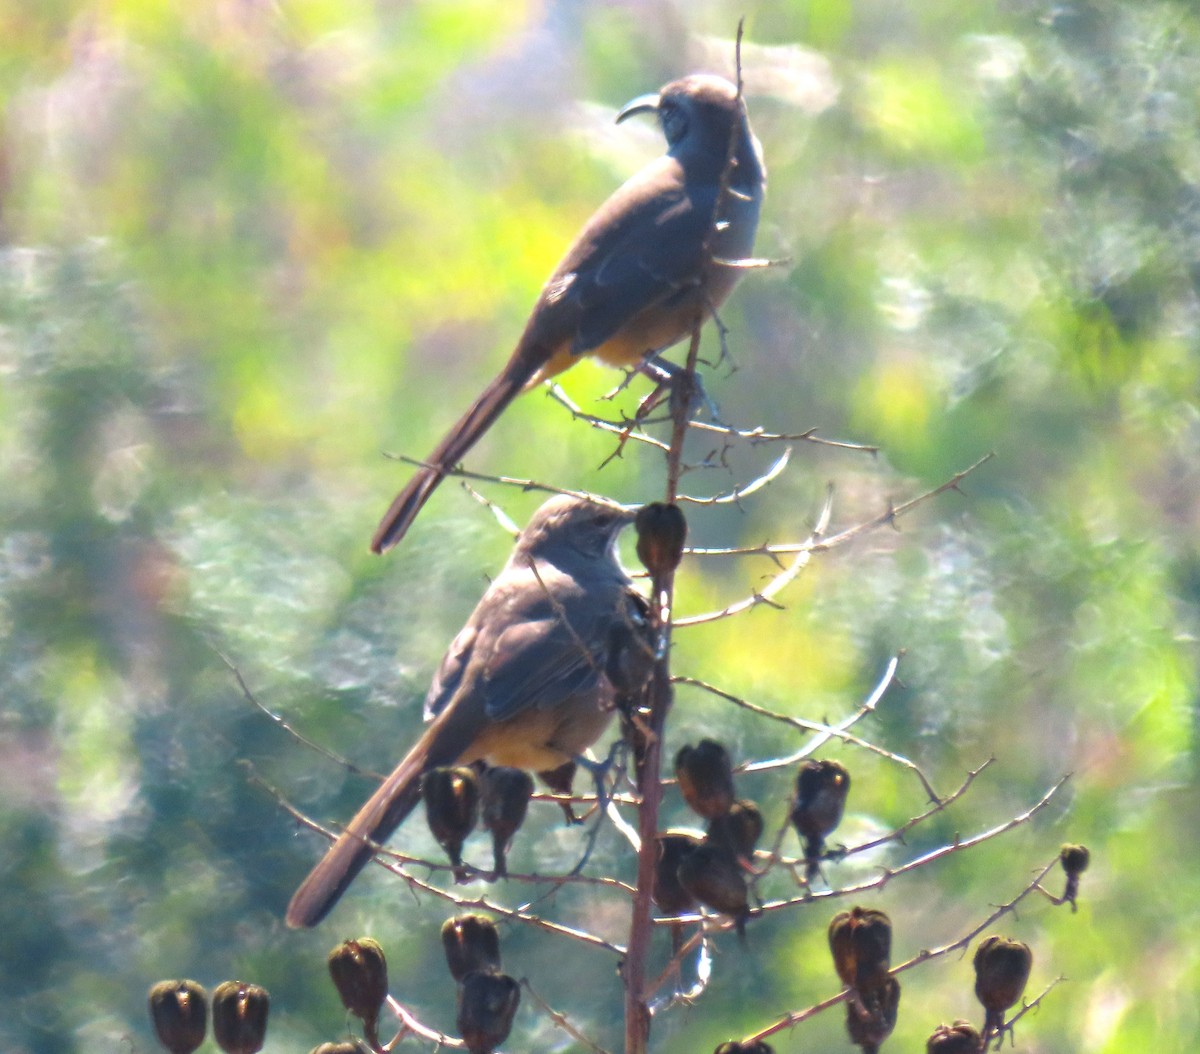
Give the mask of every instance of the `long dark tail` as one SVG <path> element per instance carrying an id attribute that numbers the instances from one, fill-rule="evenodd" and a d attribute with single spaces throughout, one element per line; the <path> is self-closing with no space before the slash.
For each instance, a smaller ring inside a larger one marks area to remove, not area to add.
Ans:
<path id="1" fill-rule="evenodd" d="M 421 777 L 427 766 L 427 737 L 420 741 L 356 814 L 342 834 L 308 875 L 292 897 L 286 913 L 287 925 L 298 928 L 315 926 L 326 916 L 374 854 L 373 844 L 382 844 L 400 825 L 419 802 Z"/>
<path id="2" fill-rule="evenodd" d="M 462 417 L 450 430 L 427 460 L 426 467 L 421 467 L 394 500 L 378 526 L 371 543 L 371 551 L 381 554 L 395 545 L 402 539 L 425 503 L 450 469 L 457 465 L 461 460 L 523 389 L 535 370 L 514 368 L 516 355 L 503 372 L 493 380 Z"/>
<path id="3" fill-rule="evenodd" d="M 374 846 L 385 842 L 408 816 L 420 801 L 422 776 L 431 768 L 475 760 L 475 740 L 488 719 L 482 699 L 469 697 L 453 701 L 430 724 L 404 758 L 358 811 L 341 835 L 304 880 L 291 899 L 286 914 L 287 925 L 298 928 L 315 926 L 327 915 L 374 854 Z"/>

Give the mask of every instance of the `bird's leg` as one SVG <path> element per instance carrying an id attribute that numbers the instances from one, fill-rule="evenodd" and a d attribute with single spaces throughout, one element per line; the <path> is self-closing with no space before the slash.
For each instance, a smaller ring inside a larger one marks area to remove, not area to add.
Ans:
<path id="1" fill-rule="evenodd" d="M 693 417 L 701 403 L 715 423 L 720 423 L 719 409 L 706 392 L 702 379 L 695 373 L 690 374 L 682 367 L 663 358 L 657 354 L 652 354 L 645 359 L 639 368 L 640 372 L 656 383 L 656 387 L 639 405 L 636 416 L 639 421 L 643 419 L 669 395 L 673 413 L 681 399 L 686 404 L 687 417 Z"/>
<path id="2" fill-rule="evenodd" d="M 570 797 L 572 793 L 574 776 L 577 770 L 577 765 L 575 761 L 568 761 L 557 768 L 537 773 L 539 779 L 555 794 Z M 574 825 L 582 823 L 583 819 L 575 814 L 570 801 L 560 801 L 559 804 L 569 825 Z"/>
<path id="3" fill-rule="evenodd" d="M 681 402 L 686 404 L 685 416 L 690 419 L 696 415 L 699 406 L 703 404 L 714 423 L 721 424 L 719 409 L 707 393 L 700 377 L 655 354 L 650 354 L 634 369 L 627 371 L 620 384 L 603 396 L 606 400 L 614 398 L 629 385 L 633 377 L 640 373 L 655 382 L 653 390 L 639 402 L 632 418 L 628 420 L 621 432 L 616 449 L 606 458 L 601 467 L 621 455 L 634 429 L 650 423 L 652 413 L 668 399 L 671 417 L 675 417 Z"/>
<path id="4" fill-rule="evenodd" d="M 596 817 L 589 831 L 584 852 L 580 859 L 569 874 L 576 875 L 581 873 L 592 853 L 611 799 L 607 782 L 608 776 L 614 765 L 618 752 L 624 748 L 624 740 L 618 739 L 614 743 L 607 757 L 600 761 L 579 755 L 574 758 L 574 763 L 589 772 L 593 777 L 597 801 Z"/>

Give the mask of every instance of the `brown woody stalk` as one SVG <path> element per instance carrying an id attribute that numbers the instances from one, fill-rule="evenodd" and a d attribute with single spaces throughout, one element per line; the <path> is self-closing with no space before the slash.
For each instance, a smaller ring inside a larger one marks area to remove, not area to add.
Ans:
<path id="1" fill-rule="evenodd" d="M 640 803 L 638 814 L 639 852 L 636 891 L 633 898 L 630 931 L 623 971 L 625 990 L 625 1054 L 645 1054 L 650 1030 L 650 1013 L 646 978 L 647 956 L 653 928 L 651 896 L 656 858 L 661 793 L 661 750 L 666 718 L 674 698 L 669 664 L 674 578 L 673 567 L 652 576 L 650 617 L 657 654 L 649 692 L 644 754 L 637 768 Z M 673 400 L 673 428 L 667 460 L 666 503 L 676 501 L 684 445 L 692 401 L 686 397 Z M 681 384 L 690 385 L 694 378 L 700 343 L 700 317 L 694 327 Z"/>

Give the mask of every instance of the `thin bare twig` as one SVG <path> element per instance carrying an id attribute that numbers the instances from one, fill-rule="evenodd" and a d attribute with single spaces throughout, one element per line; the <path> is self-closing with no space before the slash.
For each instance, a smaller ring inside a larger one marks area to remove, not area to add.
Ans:
<path id="1" fill-rule="evenodd" d="M 729 439 L 745 441 L 750 446 L 782 442 L 789 443 L 805 442 L 817 445 L 877 455 L 878 446 L 826 438 L 818 435 L 815 428 L 798 433 L 782 433 L 769 431 L 760 426 L 750 429 L 743 429 L 724 424 L 693 419 L 687 423 L 691 431 L 719 435 Z M 585 411 L 568 396 L 563 387 L 549 380 L 546 384 L 547 394 L 565 408 L 573 417 L 597 429 L 620 437 L 622 441 L 633 440 L 667 453 L 669 444 L 636 427 L 631 430 L 631 426 L 640 423 L 629 419 L 613 420 Z"/>
<path id="2" fill-rule="evenodd" d="M 894 522 L 923 503 L 948 490 L 957 489 L 963 480 L 994 455 L 990 453 L 939 486 L 897 506 L 890 506 L 886 512 L 827 538 L 821 538 L 831 505 L 829 498 L 822 514 L 822 524 L 805 543 L 762 546 L 748 551 L 776 556 L 794 553 L 793 562 L 772 579 L 765 589 L 723 609 L 675 620 L 675 627 L 684 627 L 708 623 L 739 614 L 765 603 L 775 605 L 773 598 L 795 579 L 807 564 L 813 554 L 826 552 L 845 544 L 862 534 Z M 718 551 L 711 550 L 707 554 L 712 555 Z"/>
<path id="3" fill-rule="evenodd" d="M 994 925 L 999 919 L 1015 910 L 1016 906 L 1033 892 L 1038 883 L 1058 862 L 1057 854 L 1052 861 L 1039 871 L 1036 877 L 1019 893 L 1009 901 L 995 908 L 985 920 L 951 943 L 932 950 L 924 950 L 892 969 L 893 974 L 904 972 L 932 959 L 941 957 L 955 951 L 966 949 L 975 938 Z M 1064 777 L 1053 789 L 1060 787 L 1067 777 Z M 1047 801 L 1048 797 L 1043 799 L 1039 806 Z"/>
<path id="4" fill-rule="evenodd" d="M 575 1026 L 568 1019 L 562 1012 L 556 1010 L 537 993 L 530 983 L 527 978 L 522 977 L 519 982 L 538 1006 L 550 1019 L 557 1026 L 579 1043 L 585 1046 L 596 1054 L 610 1054 L 607 1050 L 589 1038 Z"/>
<path id="5" fill-rule="evenodd" d="M 217 649 L 213 649 L 232 673 L 245 699 L 260 712 L 303 746 L 332 761 L 354 774 L 364 776 L 381 782 L 384 776 L 371 770 L 362 768 L 347 758 L 328 749 L 305 736 L 283 718 L 262 704 L 249 688 L 239 669 L 229 657 Z"/>
<path id="6" fill-rule="evenodd" d="M 1066 976 L 1061 974 L 1053 980 L 1031 1001 L 1025 1002 L 1020 1010 L 1004 1023 L 1000 1032 L 1001 1038 L 1005 1033 L 1012 1035 L 1015 1024 L 1026 1014 L 1038 1009 L 1042 1001 L 1060 984 L 1067 980 Z"/>
<path id="7" fill-rule="evenodd" d="M 430 893 L 459 907 L 488 911 L 515 922 L 521 922 L 623 957 L 626 953 L 624 948 L 587 931 L 550 921 L 521 909 L 511 908 L 497 903 L 483 896 L 471 897 L 456 894 L 420 879 L 404 867 L 376 857 L 378 863 L 404 879 L 412 888 Z"/>
<path id="8" fill-rule="evenodd" d="M 774 712 L 709 684 L 692 678 L 676 677 L 675 682 L 701 688 L 751 713 L 783 723 L 802 731 L 819 733 L 822 738 L 805 744 L 797 752 L 782 758 L 766 760 L 746 765 L 742 771 L 755 772 L 788 767 L 811 755 L 819 746 L 832 737 L 881 756 L 912 772 L 917 776 L 930 800 L 939 801 L 940 797 L 920 768 L 910 759 L 872 743 L 839 727 Z M 853 719 L 858 720 L 862 715 L 861 710 Z"/>
<path id="9" fill-rule="evenodd" d="M 745 485 L 737 485 L 730 491 L 708 497 L 704 497 L 682 494 L 676 496 L 677 502 L 701 506 L 711 506 L 729 504 L 739 504 L 743 498 L 750 496 L 771 483 L 783 473 L 789 463 L 793 448 L 789 445 L 780 456 L 770 465 L 766 471 Z"/>
<path id="10" fill-rule="evenodd" d="M 793 560 L 771 579 L 765 588 L 738 602 L 718 611 L 676 619 L 674 627 L 687 627 L 717 621 L 749 610 L 764 604 L 778 606 L 772 598 L 794 581 L 811 560 L 812 550 L 796 552 Z M 827 527 L 831 516 L 833 495 L 829 493 L 810 539 L 815 542 Z"/>
<path id="11" fill-rule="evenodd" d="M 769 432 L 761 427 L 750 429 L 741 429 L 723 424 L 693 420 L 690 426 L 695 431 L 712 433 L 734 439 L 745 440 L 751 445 L 782 442 L 792 443 L 799 442 L 807 442 L 819 445 L 873 454 L 878 454 L 879 447 L 864 444 L 828 439 L 817 435 L 815 428 L 799 433 L 781 433 Z"/>
<path id="12" fill-rule="evenodd" d="M 1016 827 L 1026 823 L 1047 805 L 1070 778 L 1068 774 L 1055 783 L 1036 803 L 1024 812 L 997 826 L 964 840 L 957 838 L 951 843 L 928 852 L 894 868 L 885 868 L 877 878 L 853 886 L 832 890 L 815 892 L 809 891 L 805 895 L 765 904 L 760 910 L 764 913 L 776 911 L 817 900 L 833 899 L 881 889 L 895 878 L 919 869 L 955 853 L 969 849 L 999 836 Z"/>
<path id="13" fill-rule="evenodd" d="M 889 526 L 921 505 L 950 490 L 961 490 L 961 483 L 984 464 L 995 456 L 993 452 L 989 452 L 968 467 L 940 485 L 896 506 L 890 506 L 888 510 L 871 519 L 823 539 L 810 548 L 817 552 L 825 552 L 841 546 L 861 535 L 884 526 Z M 808 542 L 798 546 L 774 545 L 767 548 L 770 553 L 780 554 L 803 550 L 810 547 Z"/>
<path id="14" fill-rule="evenodd" d="M 937 801 L 929 808 L 885 834 L 871 840 L 851 846 L 826 851 L 821 859 L 837 864 L 852 856 L 895 842 L 903 843 L 906 834 L 933 816 L 947 809 L 964 795 L 982 772 L 993 763 L 994 759 L 989 758 L 974 770 L 969 771 L 963 782 L 954 791 Z M 758 880 L 769 873 L 777 865 L 795 872 L 807 867 L 807 858 L 794 858 L 780 854 L 780 847 L 791 826 L 790 816 L 795 803 L 794 790 L 771 850 L 756 852 L 755 861 L 766 861 L 759 873 Z M 807 886 L 807 880 L 797 879 Z"/>
<path id="15" fill-rule="evenodd" d="M 656 992 L 672 978 L 679 975 L 686 957 L 694 950 L 699 949 L 696 983 L 689 989 L 677 992 L 652 1004 L 652 1013 L 658 1013 L 677 1003 L 692 1003 L 706 989 L 711 976 L 710 944 L 707 930 L 704 925 L 699 925 L 687 940 L 681 943 L 659 975 L 647 988 L 648 997 Z"/>
<path id="16" fill-rule="evenodd" d="M 665 454 L 669 449 L 669 444 L 650 435 L 636 426 L 638 421 L 613 421 L 584 411 L 569 397 L 561 386 L 549 380 L 546 384 L 548 395 L 566 409 L 575 419 L 580 420 L 597 429 L 619 437 L 623 445 L 626 441 L 631 440 L 651 446 Z"/>
<path id="17" fill-rule="evenodd" d="M 462 1039 L 453 1037 L 423 1024 L 415 1015 L 389 994 L 385 999 L 389 1008 L 401 1023 L 401 1029 L 393 1039 L 384 1048 L 390 1051 L 404 1035 L 413 1034 L 442 1046 L 458 1050 L 466 1050 L 466 1044 Z"/>
<path id="18" fill-rule="evenodd" d="M 521 529 L 498 503 L 490 499 L 474 488 L 467 481 L 461 480 L 460 485 L 472 498 L 489 511 L 500 526 L 511 538 L 515 539 L 521 534 Z"/>
<path id="19" fill-rule="evenodd" d="M 874 849 L 891 842 L 903 842 L 907 833 L 936 814 L 945 810 L 965 795 L 980 774 L 995 762 L 995 758 L 988 758 L 973 770 L 969 770 L 963 781 L 954 791 L 936 801 L 925 811 L 911 818 L 890 832 L 877 838 L 840 850 L 834 855 L 839 860 Z"/>
<path id="20" fill-rule="evenodd" d="M 386 458 L 419 468 L 436 468 L 443 476 L 482 482 L 489 482 L 511 487 L 515 487 L 525 492 L 533 492 L 576 497 L 604 505 L 613 505 L 611 499 L 589 492 L 556 487 L 531 479 L 483 473 L 466 469 L 461 465 L 451 466 L 435 465 L 417 458 L 384 452 Z"/>

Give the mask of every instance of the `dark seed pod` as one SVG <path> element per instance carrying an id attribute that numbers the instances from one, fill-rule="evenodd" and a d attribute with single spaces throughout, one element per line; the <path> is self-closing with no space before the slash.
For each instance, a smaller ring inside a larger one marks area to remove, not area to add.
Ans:
<path id="1" fill-rule="evenodd" d="M 894 1029 L 897 1020 L 901 986 L 895 977 L 886 976 L 879 985 L 858 993 L 859 999 L 847 999 L 847 1010 L 846 1025 L 851 1041 L 862 1049 L 865 1054 L 875 1054 Z"/>
<path id="2" fill-rule="evenodd" d="M 192 1054 L 203 1042 L 206 1032 L 207 996 L 202 986 L 192 980 L 164 980 L 150 988 L 148 1000 L 150 1016 L 160 1043 L 172 1054 Z"/>
<path id="3" fill-rule="evenodd" d="M 641 507 L 637 512 L 634 523 L 637 536 L 636 550 L 639 559 L 652 575 L 661 575 L 674 571 L 681 561 L 687 534 L 687 521 L 681 509 L 673 503 L 652 502 Z"/>
<path id="4" fill-rule="evenodd" d="M 728 813 L 734 802 L 734 787 L 731 761 L 727 751 L 720 742 L 705 738 L 694 746 L 686 745 L 677 752 L 674 763 L 674 770 L 682 796 L 693 811 L 707 819 L 713 819 Z"/>
<path id="5" fill-rule="evenodd" d="M 927 1041 L 927 1054 L 980 1054 L 983 1050 L 982 1038 L 977 1030 L 968 1021 L 957 1020 L 951 1025 L 941 1024 L 936 1028 Z"/>
<path id="6" fill-rule="evenodd" d="M 473 972 L 494 972 L 500 969 L 501 961 L 499 936 L 495 926 L 489 918 L 475 914 L 466 914 L 449 919 L 442 925 L 441 936 L 449 969 L 456 982 L 462 982 L 466 975 Z"/>
<path id="7" fill-rule="evenodd" d="M 976 975 L 975 994 L 986 1010 L 984 1029 L 985 1038 L 998 1032 L 1003 1026 L 1003 1012 L 1016 1004 L 1024 992 L 1032 968 L 1032 954 L 1029 946 L 1022 942 L 992 934 L 983 940 L 978 947 L 973 960 Z"/>
<path id="8" fill-rule="evenodd" d="M 721 1044 L 715 1049 L 714 1054 L 774 1054 L 773 1048 L 768 1044 L 760 1040 L 751 1042 L 729 1041 Z"/>
<path id="9" fill-rule="evenodd" d="M 212 1018 L 214 1038 L 225 1054 L 254 1054 L 262 1048 L 265 1038 L 269 1008 L 269 994 L 262 986 L 236 981 L 228 981 L 217 987 L 212 996 Z"/>
<path id="10" fill-rule="evenodd" d="M 1078 895 L 1081 874 L 1086 870 L 1090 861 L 1090 854 L 1086 846 L 1067 844 L 1062 847 L 1060 854 L 1060 861 L 1066 876 L 1066 882 L 1063 899 L 1071 904 L 1073 912 L 1076 908 L 1076 902 Z"/>
<path id="11" fill-rule="evenodd" d="M 376 1028 L 379 1015 L 388 993 L 388 982 L 386 958 L 379 943 L 369 938 L 344 941 L 330 952 L 327 961 L 331 978 L 345 1008 L 363 1021 L 366 1029 L 371 1032 Z"/>
<path id="12" fill-rule="evenodd" d="M 519 984 L 507 975 L 488 972 L 471 972 L 463 978 L 458 991 L 457 1028 L 470 1054 L 489 1054 L 507 1038 L 520 1000 Z"/>
<path id="13" fill-rule="evenodd" d="M 829 944 L 838 976 L 846 986 L 863 991 L 881 986 L 890 967 L 891 923 L 885 912 L 856 906 L 849 911 L 837 914 L 831 921 L 828 932 Z"/>
<path id="14" fill-rule="evenodd" d="M 736 920 L 740 933 L 744 927 L 744 922 L 749 913 L 748 890 L 743 871 L 731 854 L 723 849 L 706 842 L 684 856 L 677 870 L 679 881 L 685 890 L 704 905 L 722 914 L 728 915 Z"/>
<path id="15" fill-rule="evenodd" d="M 742 860 L 749 861 L 753 858 L 754 849 L 764 830 L 764 822 L 760 811 L 753 801 L 743 799 L 735 802 L 727 813 L 710 820 L 707 832 L 707 841 Z"/>
<path id="16" fill-rule="evenodd" d="M 837 761 L 827 760 L 807 760 L 800 765 L 796 783 L 796 803 L 791 814 L 791 820 L 802 842 L 807 866 L 807 877 L 811 880 L 819 871 L 819 859 L 824 850 L 824 841 L 841 822 L 850 785 L 850 777 L 846 768 Z"/>
<path id="17" fill-rule="evenodd" d="M 461 849 L 466 839 L 478 821 L 479 801 L 478 781 L 474 770 L 468 767 L 441 767 L 432 769 L 423 776 L 421 787 L 429 828 L 450 859 L 452 865 L 457 869 L 462 865 Z"/>
<path id="18" fill-rule="evenodd" d="M 853 937 L 855 921 L 851 911 L 837 913 L 831 921 L 828 928 L 828 939 L 836 973 L 844 985 L 849 988 L 854 987 L 856 979 L 856 961 Z"/>
<path id="19" fill-rule="evenodd" d="M 524 821 L 534 788 L 532 777 L 522 769 L 506 767 L 492 767 L 485 770 L 480 777 L 482 823 L 492 834 L 495 875 L 502 876 L 507 874 L 506 853 L 513 837 Z"/>
<path id="20" fill-rule="evenodd" d="M 685 857 L 701 845 L 701 839 L 687 832 L 669 831 L 658 834 L 658 856 L 655 870 L 652 897 L 661 912 L 667 916 L 688 914 L 696 909 L 696 900 L 684 887 L 679 878 L 679 868 Z"/>
<path id="21" fill-rule="evenodd" d="M 1089 850 L 1083 845 L 1066 844 L 1062 848 L 1060 854 L 1060 861 L 1064 871 L 1070 877 L 1077 877 L 1087 870 L 1090 860 Z"/>
<path id="22" fill-rule="evenodd" d="M 1077 877 L 1087 870 L 1090 860 L 1090 854 L 1088 849 L 1082 845 L 1064 844 L 1060 853 L 1060 861 L 1063 868 L 1068 877 Z"/>

